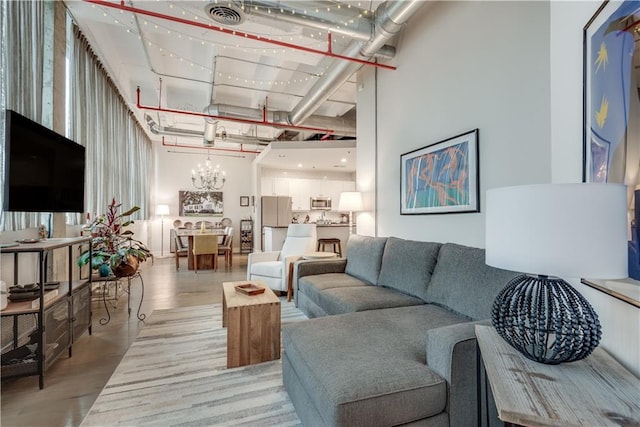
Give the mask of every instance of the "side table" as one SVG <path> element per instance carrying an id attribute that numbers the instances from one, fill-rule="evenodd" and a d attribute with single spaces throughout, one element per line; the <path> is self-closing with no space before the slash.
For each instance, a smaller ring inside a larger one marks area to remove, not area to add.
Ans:
<path id="1" fill-rule="evenodd" d="M 299 259 L 301 258 L 305 260 L 320 260 L 325 259 L 336 258 L 337 254 L 333 252 L 310 252 L 312 253 L 303 254 Z M 290 302 L 293 294 L 293 283 L 294 261 L 296 260 L 292 260 L 289 264 L 288 274 L 287 289 L 287 302 Z"/>
<path id="2" fill-rule="evenodd" d="M 640 425 L 640 380 L 622 366 L 602 348 L 598 348 L 588 357 L 579 361 L 555 365 L 548 365 L 529 360 L 500 337 L 492 326 L 475 325 L 477 340 L 500 419 L 506 423 L 527 426 L 629 426 Z"/>
<path id="3" fill-rule="evenodd" d="M 222 309 L 223 327 L 227 327 L 227 368 L 230 368 L 279 359 L 281 350 L 281 318 L 280 301 L 269 287 L 259 281 L 223 282 L 223 305 Z M 263 293 L 255 295 L 247 295 L 236 291 L 235 286 L 249 283 L 265 289 Z"/>

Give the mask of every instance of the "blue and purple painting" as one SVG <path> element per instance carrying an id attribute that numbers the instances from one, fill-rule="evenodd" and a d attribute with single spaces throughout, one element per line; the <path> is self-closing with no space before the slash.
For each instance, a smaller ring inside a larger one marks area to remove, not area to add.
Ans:
<path id="1" fill-rule="evenodd" d="M 470 197 L 469 178 L 468 174 L 469 168 L 469 141 L 465 142 L 425 154 L 406 160 L 405 170 L 407 187 L 405 205 L 408 209 L 469 205 Z"/>
<path id="2" fill-rule="evenodd" d="M 471 131 L 401 155 L 401 214 L 426 214 L 479 212 L 479 171 L 478 167 L 479 129 Z"/>

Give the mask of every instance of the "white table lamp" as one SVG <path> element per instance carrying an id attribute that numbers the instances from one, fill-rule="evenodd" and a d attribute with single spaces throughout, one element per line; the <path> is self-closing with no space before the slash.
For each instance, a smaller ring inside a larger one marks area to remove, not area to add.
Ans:
<path id="1" fill-rule="evenodd" d="M 602 278 L 618 278 L 627 276 L 627 241 L 626 186 L 619 184 L 547 184 L 500 188 L 487 191 L 486 228 L 486 264 L 496 267 L 526 273 L 512 280 L 497 296 L 492 309 L 492 321 L 498 333 L 510 344 L 532 360 L 549 364 L 555 364 L 583 359 L 597 347 L 601 334 L 600 324 L 596 313 L 586 299 L 561 278 L 548 276 Z"/>
<path id="2" fill-rule="evenodd" d="M 352 212 L 363 211 L 363 205 L 362 196 L 361 192 L 355 191 L 353 192 L 341 192 L 338 207 L 338 211 L 349 211 L 349 233 L 351 236 L 353 229 Z"/>
<path id="3" fill-rule="evenodd" d="M 161 258 L 163 255 L 163 245 L 164 241 L 163 234 L 164 227 L 163 224 L 164 216 L 169 215 L 170 211 L 169 210 L 169 205 L 165 204 L 158 204 L 156 207 L 156 214 L 160 216 L 161 218 Z"/>

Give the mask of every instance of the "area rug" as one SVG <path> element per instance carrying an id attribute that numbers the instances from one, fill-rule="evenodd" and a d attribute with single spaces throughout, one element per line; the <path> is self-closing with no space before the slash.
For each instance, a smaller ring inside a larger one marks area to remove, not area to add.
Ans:
<path id="1" fill-rule="evenodd" d="M 221 304 L 217 304 L 154 311 L 125 355 L 80 426 L 243 426 L 295 426 L 301 424 L 283 386 L 280 360 L 230 369 L 226 369 L 226 328 L 222 328 Z M 306 316 L 292 305 L 282 301 L 282 324 L 305 320 Z"/>

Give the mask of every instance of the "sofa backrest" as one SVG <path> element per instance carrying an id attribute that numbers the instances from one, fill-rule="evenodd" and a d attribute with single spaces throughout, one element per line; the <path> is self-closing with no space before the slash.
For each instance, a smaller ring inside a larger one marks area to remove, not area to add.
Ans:
<path id="1" fill-rule="evenodd" d="M 346 262 L 345 273 L 364 281 L 372 285 L 376 285 L 377 283 L 382 261 L 382 257 L 387 237 L 374 237 L 358 235 L 350 235 L 347 243 L 346 252 L 347 264 Z"/>
<path id="2" fill-rule="evenodd" d="M 377 285 L 392 288 L 398 291 L 427 301 L 427 291 L 436 263 L 441 243 L 406 240 L 394 237 L 389 237 L 385 245 L 382 260 L 382 264 Z"/>
<path id="3" fill-rule="evenodd" d="M 490 267 L 485 264 L 485 250 L 446 242 L 440 249 L 435 269 L 426 293 L 426 301 L 446 307 L 473 320 L 490 319 L 491 310 L 495 297 L 506 285 L 513 278 L 521 273 Z"/>

